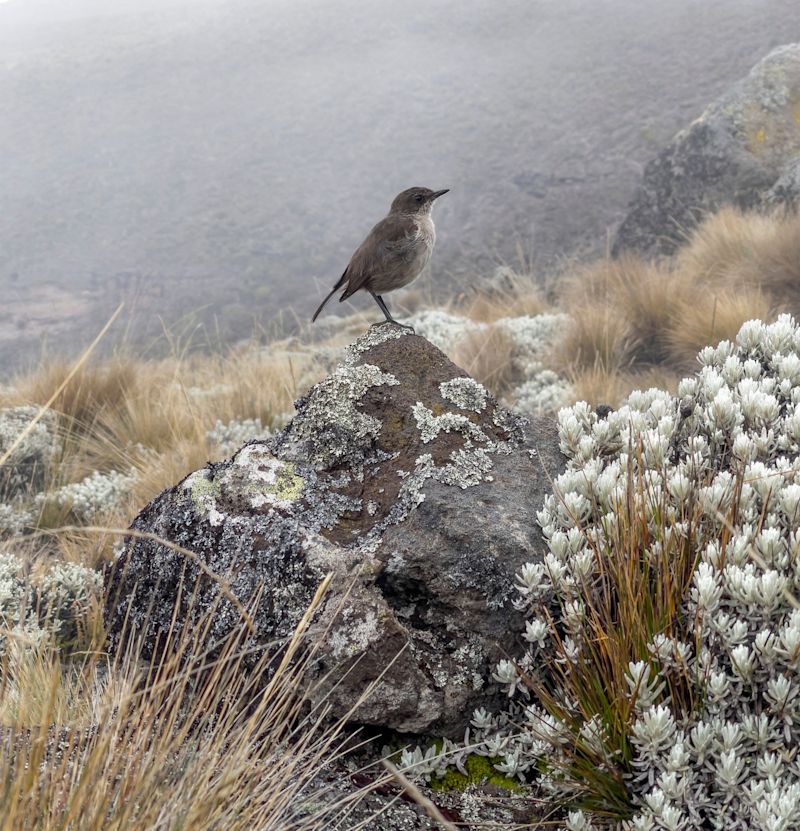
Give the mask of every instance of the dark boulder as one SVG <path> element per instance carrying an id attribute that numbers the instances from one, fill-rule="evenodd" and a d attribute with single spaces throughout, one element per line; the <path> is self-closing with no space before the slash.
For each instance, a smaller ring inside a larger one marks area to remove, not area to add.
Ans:
<path id="1" fill-rule="evenodd" d="M 616 234 L 613 250 L 615 256 L 627 250 L 655 256 L 672 254 L 704 215 L 729 203 L 743 209 L 761 208 L 783 192 L 782 186 L 767 196 L 782 177 L 791 177 L 789 167 L 800 154 L 800 43 L 776 48 L 754 67 L 748 75 L 710 105 L 698 119 L 676 135 L 670 144 L 646 167 L 643 179 Z"/>
<path id="2" fill-rule="evenodd" d="M 221 577 L 244 606 L 258 592 L 253 646 L 265 649 L 291 634 L 326 572 L 335 576 L 308 635 L 321 641 L 308 678 L 308 696 L 315 701 L 325 698 L 337 715 L 346 714 L 370 683 L 375 690 L 354 712 L 352 720 L 408 732 L 461 733 L 476 706 L 488 703 L 495 693 L 489 678 L 493 663 L 514 650 L 524 623 L 512 604 L 515 574 L 524 562 L 541 559 L 545 548 L 535 517 L 550 482 L 564 467 L 553 422 L 528 423 L 498 406 L 492 397 L 427 341 L 395 326 L 375 327 L 348 348 L 343 364 L 296 403 L 297 416 L 272 440 L 247 443 L 231 460 L 196 471 L 152 501 L 131 526 L 192 551 L 191 558 L 151 538 L 131 538 L 106 576 L 106 620 L 111 651 L 122 649 L 126 631 L 141 637 L 146 658 L 159 650 L 174 615 L 179 626 L 211 607 L 215 609 L 208 640 L 222 637 L 243 623 L 240 613 L 195 561 Z"/>

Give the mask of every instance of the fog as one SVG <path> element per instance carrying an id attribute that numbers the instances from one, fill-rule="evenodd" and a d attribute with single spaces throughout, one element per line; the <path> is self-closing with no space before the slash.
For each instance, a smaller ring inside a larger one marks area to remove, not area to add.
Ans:
<path id="1" fill-rule="evenodd" d="M 201 320 L 206 340 L 233 341 L 276 319 L 306 318 L 340 274 L 352 251 L 398 191 L 412 185 L 452 189 L 435 209 L 439 239 L 427 285 L 439 298 L 453 294 L 500 263 L 532 262 L 544 276 L 564 258 L 602 254 L 646 163 L 669 138 L 775 45 L 800 39 L 796 0 L 519 0 L 401 3 L 394 0 L 73 0 L 8 0 L 0 5 L 0 241 L 0 374 L 39 354 L 45 339 L 52 350 L 75 351 L 88 342 L 120 299 L 128 305 L 117 332 L 143 348 L 165 328 L 183 338 Z"/>

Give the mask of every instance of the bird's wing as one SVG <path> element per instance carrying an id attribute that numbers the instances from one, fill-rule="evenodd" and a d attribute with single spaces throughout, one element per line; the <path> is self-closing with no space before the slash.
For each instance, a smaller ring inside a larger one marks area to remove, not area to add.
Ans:
<path id="1" fill-rule="evenodd" d="M 413 259 L 419 232 L 417 224 L 412 218 L 390 215 L 377 223 L 353 255 L 343 276 L 347 278 L 347 287 L 340 298 L 341 302 L 363 287 L 370 277 L 376 278 L 386 272 L 395 270 L 402 261 L 409 261 Z"/>

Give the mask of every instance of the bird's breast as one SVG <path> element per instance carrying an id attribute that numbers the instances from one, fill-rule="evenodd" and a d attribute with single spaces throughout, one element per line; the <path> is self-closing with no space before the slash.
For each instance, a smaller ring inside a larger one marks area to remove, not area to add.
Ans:
<path id="1" fill-rule="evenodd" d="M 422 216 L 417 221 L 417 238 L 421 241 L 425 243 L 428 247 L 432 248 L 436 239 L 435 226 L 431 216 Z"/>

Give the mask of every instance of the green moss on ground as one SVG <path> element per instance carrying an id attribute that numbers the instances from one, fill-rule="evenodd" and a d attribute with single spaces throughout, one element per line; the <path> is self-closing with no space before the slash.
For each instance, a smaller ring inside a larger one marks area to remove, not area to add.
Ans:
<path id="1" fill-rule="evenodd" d="M 465 761 L 466 775 L 454 768 L 449 768 L 442 777 L 433 777 L 428 786 L 435 791 L 454 791 L 463 790 L 468 786 L 474 784 L 490 784 L 517 793 L 523 789 L 517 781 L 501 774 L 494 767 L 495 759 L 475 754 L 470 754 Z"/>

